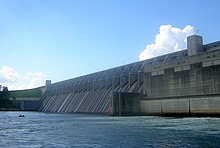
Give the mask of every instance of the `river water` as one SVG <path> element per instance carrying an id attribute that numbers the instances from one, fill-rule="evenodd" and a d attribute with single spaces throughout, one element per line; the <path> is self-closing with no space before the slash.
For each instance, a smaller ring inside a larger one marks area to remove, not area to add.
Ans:
<path id="1" fill-rule="evenodd" d="M 29 112 L 0 112 L 0 147 L 17 147 L 44 147 L 49 148 L 88 147 L 108 148 L 109 147 L 126 147 L 124 148 L 133 147 L 137 148 L 140 147 L 164 148 L 201 147 L 220 147 L 220 118 L 170 118 L 149 116 L 135 117 L 114 117 L 93 115 L 77 114 L 57 114 L 51 113 Z M 25 115 L 25 117 L 18 117 L 20 113 Z"/>

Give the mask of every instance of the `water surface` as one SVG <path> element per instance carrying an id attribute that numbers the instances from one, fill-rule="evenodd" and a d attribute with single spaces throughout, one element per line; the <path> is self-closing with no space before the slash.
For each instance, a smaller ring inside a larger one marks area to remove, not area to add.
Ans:
<path id="1" fill-rule="evenodd" d="M 0 112 L 0 147 L 46 147 L 50 148 L 86 147 L 138 147 L 153 147 L 170 148 L 176 147 L 180 148 L 185 147 L 220 147 L 220 118 L 169 118 L 149 116 L 139 117 L 114 117 L 93 115 L 75 114 L 58 114 L 34 112 Z M 20 113 L 25 115 L 25 117 L 18 117 Z"/>

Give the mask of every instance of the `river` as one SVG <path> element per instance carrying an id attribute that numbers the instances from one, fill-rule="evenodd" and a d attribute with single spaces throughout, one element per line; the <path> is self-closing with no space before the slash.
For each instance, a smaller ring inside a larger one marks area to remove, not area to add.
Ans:
<path id="1" fill-rule="evenodd" d="M 95 115 L 75 114 L 58 114 L 52 113 L 30 112 L 10 112 L 6 111 L 4 112 L 0 112 L 0 147 L 12 148 L 16 147 L 47 148 L 55 148 L 86 147 L 109 148 L 123 147 L 127 148 L 132 147 L 138 148 L 139 147 L 163 148 L 202 147 L 220 147 L 220 118 L 175 118 L 148 116 L 126 117 L 115 117 Z M 19 115 L 24 113 L 25 117 L 18 117 Z"/>

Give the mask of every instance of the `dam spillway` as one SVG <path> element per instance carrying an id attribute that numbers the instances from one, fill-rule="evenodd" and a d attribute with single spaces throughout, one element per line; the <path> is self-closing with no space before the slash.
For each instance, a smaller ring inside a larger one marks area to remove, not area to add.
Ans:
<path id="1" fill-rule="evenodd" d="M 113 95 L 113 92 L 124 92 L 141 93 L 143 90 L 142 86 L 143 86 L 143 69 L 144 61 L 134 63 L 130 64 L 99 72 L 68 80 L 50 85 L 48 86 L 47 90 L 41 99 L 41 106 L 40 111 L 51 112 L 64 112 L 97 113 L 108 113 L 110 108 Z"/>
<path id="2" fill-rule="evenodd" d="M 45 112 L 65 112 L 88 113 L 101 113 L 115 115 L 168 115 L 172 114 L 195 115 L 220 115 L 220 42 L 216 42 L 204 45 L 203 46 L 202 36 L 194 35 L 187 38 L 187 49 L 180 51 L 145 60 L 94 73 L 79 77 L 56 83 L 46 86 L 46 90 L 40 100 L 40 106 L 39 110 Z"/>

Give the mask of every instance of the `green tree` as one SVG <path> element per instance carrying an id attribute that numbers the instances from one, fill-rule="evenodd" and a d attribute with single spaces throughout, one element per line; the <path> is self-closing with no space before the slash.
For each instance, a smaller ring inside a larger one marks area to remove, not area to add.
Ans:
<path id="1" fill-rule="evenodd" d="M 12 97 L 12 100 L 11 97 L 10 93 L 7 87 L 3 86 L 0 85 L 0 108 L 17 108 L 17 102 L 15 97 Z"/>
<path id="2" fill-rule="evenodd" d="M 3 86 L 2 92 L 2 96 L 4 100 L 6 100 L 10 99 L 10 94 L 7 87 Z"/>

